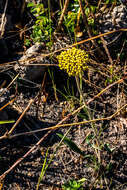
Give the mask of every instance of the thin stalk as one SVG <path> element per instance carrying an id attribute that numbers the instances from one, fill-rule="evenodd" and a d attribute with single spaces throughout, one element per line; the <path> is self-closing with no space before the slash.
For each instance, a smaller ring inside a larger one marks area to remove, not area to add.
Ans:
<path id="1" fill-rule="evenodd" d="M 63 8 L 61 16 L 59 20 L 57 29 L 55 30 L 59 30 L 63 21 L 65 13 L 66 13 L 69 3 L 69 0 L 66 0 L 64 6 L 64 8 Z"/>
<path id="2" fill-rule="evenodd" d="M 80 104 L 83 100 L 83 103 L 87 109 L 87 113 L 89 120 L 92 120 L 91 114 L 89 109 L 86 103 L 85 102 L 83 95 L 82 88 L 82 78 L 81 74 L 78 78 L 78 76 L 75 76 L 77 86 L 80 96 Z M 97 133 L 96 128 L 95 128 L 93 123 L 89 123 L 91 124 L 91 128 L 93 129 L 94 134 L 96 138 L 96 143 L 98 147 L 100 143 L 99 142 L 99 138 L 98 140 Z M 98 161 L 100 164 L 101 160 L 100 155 L 100 151 L 96 149 L 95 150 L 96 154 L 98 158 Z"/>
<path id="3" fill-rule="evenodd" d="M 44 176 L 45 172 L 45 169 L 46 165 L 45 167 L 46 163 L 48 154 L 49 147 L 46 152 L 46 154 L 43 165 L 40 176 L 39 177 L 37 185 L 36 190 L 39 190 L 39 187 L 40 183 L 42 180 Z"/>
<path id="4" fill-rule="evenodd" d="M 49 19 L 50 23 L 49 21 L 50 25 L 50 43 L 52 39 L 52 37 L 51 32 L 52 34 L 51 30 L 52 26 L 51 25 L 51 19 L 50 6 L 50 0 L 48 0 L 48 9 Z"/>
<path id="5" fill-rule="evenodd" d="M 83 97 L 82 88 L 80 82 L 80 80 L 78 76 L 75 76 L 76 83 L 78 91 L 80 95 L 80 104 L 83 100 L 84 103 Z"/>

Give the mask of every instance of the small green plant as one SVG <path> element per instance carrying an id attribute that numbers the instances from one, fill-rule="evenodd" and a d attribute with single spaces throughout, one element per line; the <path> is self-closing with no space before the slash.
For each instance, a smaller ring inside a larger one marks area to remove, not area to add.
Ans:
<path id="1" fill-rule="evenodd" d="M 70 76 L 77 76 L 82 75 L 83 71 L 87 69 L 88 68 L 87 64 L 89 60 L 88 55 L 84 50 L 78 49 L 74 47 L 73 48 L 66 51 L 62 51 L 60 55 L 57 56 L 58 61 L 59 63 L 59 67 L 62 71 L 64 69 L 68 74 Z"/>
<path id="2" fill-rule="evenodd" d="M 70 33 L 74 33 L 75 28 L 76 28 L 77 14 L 78 13 L 73 12 L 69 11 L 71 12 L 68 12 L 67 16 L 65 18 L 64 25 L 66 26 Z"/>
<path id="3" fill-rule="evenodd" d="M 33 42 L 40 42 L 48 40 L 49 42 L 53 28 L 52 25 L 52 21 L 50 17 L 50 10 L 43 7 L 45 6 L 41 3 L 40 4 L 28 3 L 27 7 L 31 8 L 30 9 L 30 12 L 33 14 L 36 19 L 34 24 L 33 26 L 33 30 L 31 36 L 31 40 L 32 38 Z"/>
<path id="4" fill-rule="evenodd" d="M 78 20 L 78 16 L 80 8 L 79 2 L 78 0 L 74 0 L 74 2 L 69 4 L 69 8 L 68 6 L 69 11 L 68 12 L 66 16 L 65 14 L 63 25 L 64 23 L 64 25 L 67 29 L 70 35 L 73 35 L 75 32 L 75 28 L 76 30 L 78 23 L 79 25 L 79 21 L 81 17 L 80 18 L 80 15 Z"/>
<path id="5" fill-rule="evenodd" d="M 94 22 L 95 22 L 93 17 L 92 16 L 96 11 L 96 6 L 90 5 L 88 6 L 90 7 L 86 7 L 85 10 L 85 14 L 87 18 L 88 24 L 89 25 L 94 26 Z"/>
<path id="6" fill-rule="evenodd" d="M 31 43 L 31 40 L 27 38 L 25 40 L 25 46 L 28 46 L 29 47 Z"/>
<path id="7" fill-rule="evenodd" d="M 83 190 L 83 183 L 87 180 L 84 178 L 81 179 L 76 181 L 77 180 L 73 180 L 73 179 L 66 183 L 62 185 L 62 189 L 65 190 Z"/>

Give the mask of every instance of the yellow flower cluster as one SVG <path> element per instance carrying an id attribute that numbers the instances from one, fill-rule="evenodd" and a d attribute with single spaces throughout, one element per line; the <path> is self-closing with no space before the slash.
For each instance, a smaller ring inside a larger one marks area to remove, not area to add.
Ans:
<path id="1" fill-rule="evenodd" d="M 88 55 L 84 50 L 78 49 L 74 47 L 73 48 L 65 51 L 62 51 L 61 54 L 57 56 L 57 58 L 59 63 L 59 67 L 62 71 L 62 69 L 66 70 L 66 72 L 67 72 L 69 76 L 77 76 L 83 72 L 84 70 L 88 68 L 87 64 L 89 60 Z"/>

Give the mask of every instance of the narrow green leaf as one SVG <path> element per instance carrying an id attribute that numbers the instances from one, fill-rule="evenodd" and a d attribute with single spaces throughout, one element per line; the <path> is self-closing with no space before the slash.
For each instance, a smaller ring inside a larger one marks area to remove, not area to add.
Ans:
<path id="1" fill-rule="evenodd" d="M 0 124 L 5 124 L 12 123 L 16 122 L 13 120 L 9 120 L 11 121 L 0 121 Z"/>
<path id="2" fill-rule="evenodd" d="M 83 156 L 84 156 L 84 154 L 82 150 L 71 140 L 69 138 L 65 137 L 63 141 L 66 145 L 68 145 L 70 149 L 79 154 Z M 63 135 L 58 133 L 57 134 L 62 140 L 63 136 Z"/>

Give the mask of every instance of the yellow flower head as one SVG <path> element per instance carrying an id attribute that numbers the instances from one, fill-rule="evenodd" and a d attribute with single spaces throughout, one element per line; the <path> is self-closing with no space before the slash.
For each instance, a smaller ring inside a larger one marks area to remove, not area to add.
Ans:
<path id="1" fill-rule="evenodd" d="M 73 48 L 65 51 L 62 51 L 60 55 L 57 56 L 57 58 L 59 63 L 59 67 L 62 71 L 62 69 L 66 70 L 66 72 L 67 72 L 69 76 L 79 76 L 79 74 L 81 74 L 84 70 L 88 68 L 87 64 L 89 60 L 88 55 L 84 50 L 78 49 L 74 47 Z"/>

